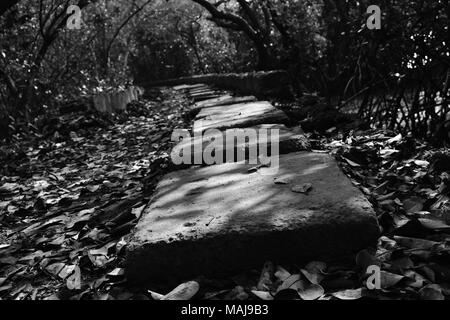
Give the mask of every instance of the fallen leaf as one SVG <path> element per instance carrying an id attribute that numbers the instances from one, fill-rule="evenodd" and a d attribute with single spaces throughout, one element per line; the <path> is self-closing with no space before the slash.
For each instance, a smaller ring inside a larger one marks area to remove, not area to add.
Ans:
<path id="1" fill-rule="evenodd" d="M 430 162 L 422 160 L 414 160 L 414 163 L 418 166 L 424 167 L 425 168 L 429 166 L 430 164 Z"/>
<path id="2" fill-rule="evenodd" d="M 424 206 L 425 200 L 422 199 L 417 197 L 412 197 L 403 201 L 403 207 L 406 212 L 410 214 L 411 214 L 422 211 Z"/>
<path id="3" fill-rule="evenodd" d="M 54 276 L 58 276 L 59 273 L 63 270 L 66 265 L 63 263 L 55 263 L 46 267 L 45 270 Z"/>
<path id="4" fill-rule="evenodd" d="M 268 290 L 272 287 L 273 283 L 272 280 L 272 276 L 274 272 L 274 267 L 272 263 L 270 262 L 266 262 L 261 273 L 260 278 L 258 282 L 257 288 L 259 291 Z"/>
<path id="5" fill-rule="evenodd" d="M 396 285 L 402 280 L 406 277 L 399 275 L 384 271 L 381 271 L 381 276 L 380 274 L 381 281 L 381 285 L 382 289 L 388 289 L 395 286 Z"/>
<path id="6" fill-rule="evenodd" d="M 420 249 L 429 251 L 430 250 L 434 247 L 435 247 L 441 244 L 440 243 L 423 239 L 405 237 L 395 236 L 394 239 L 397 242 L 398 246 L 403 247 L 409 249 Z"/>
<path id="7" fill-rule="evenodd" d="M 387 145 L 397 143 L 401 141 L 402 141 L 403 136 L 401 135 L 403 134 L 400 134 L 396 136 L 395 137 L 390 139 L 386 141 L 386 144 L 389 144 Z"/>
<path id="8" fill-rule="evenodd" d="M 305 266 L 304 271 L 307 271 L 310 276 L 313 276 L 315 281 L 307 277 L 311 282 L 315 284 L 319 284 L 323 279 L 327 268 L 327 264 L 323 262 L 318 261 L 314 261 L 309 263 Z"/>
<path id="9" fill-rule="evenodd" d="M 142 206 L 137 208 L 133 208 L 131 212 L 136 218 L 136 219 L 140 219 L 144 210 L 147 206 L 148 205 L 144 205 Z"/>
<path id="10" fill-rule="evenodd" d="M 302 282 L 302 278 L 301 275 L 297 274 L 294 274 L 289 277 L 281 284 L 277 290 L 277 292 L 286 289 L 290 289 L 294 284 Z"/>
<path id="11" fill-rule="evenodd" d="M 160 300 L 167 300 L 186 301 L 192 299 L 198 292 L 200 288 L 199 284 L 194 281 L 193 281 L 182 284 L 166 295 Z"/>
<path id="12" fill-rule="evenodd" d="M 305 183 L 307 184 L 299 185 L 295 185 L 291 190 L 296 193 L 302 193 L 304 194 L 309 192 L 313 187 L 313 185 L 309 183 Z"/>
<path id="13" fill-rule="evenodd" d="M 247 300 L 249 297 L 245 290 L 242 286 L 237 286 L 232 290 L 225 296 L 224 300 L 238 300 L 240 301 Z"/>
<path id="14" fill-rule="evenodd" d="M 450 226 L 443 222 L 442 221 L 429 219 L 424 218 L 420 218 L 419 221 L 422 225 L 424 227 L 431 230 L 444 232 L 449 231 L 450 231 Z"/>
<path id="15" fill-rule="evenodd" d="M 277 177 L 279 178 L 275 178 L 274 183 L 280 185 L 285 185 L 290 184 L 291 181 L 289 179 L 282 177 Z"/>
<path id="16" fill-rule="evenodd" d="M 108 276 L 115 277 L 119 277 L 124 275 L 125 274 L 125 270 L 122 268 L 117 268 L 107 274 Z"/>
<path id="17" fill-rule="evenodd" d="M 406 278 L 405 282 L 405 286 L 406 285 L 413 288 L 418 289 L 422 288 L 428 281 L 423 276 L 416 272 L 412 270 L 406 270 L 404 274 Z"/>
<path id="18" fill-rule="evenodd" d="M 283 268 L 279 266 L 278 265 L 277 270 L 274 275 L 279 281 L 283 282 L 291 276 L 291 275 L 288 271 Z"/>
<path id="19" fill-rule="evenodd" d="M 147 291 L 150 293 L 150 294 L 153 300 L 157 300 L 158 301 L 164 298 L 164 295 L 154 292 L 150 290 Z"/>
<path id="20" fill-rule="evenodd" d="M 254 291 L 253 289 L 252 294 L 253 294 L 260 299 L 265 301 L 269 301 L 274 300 L 274 298 L 269 292 L 263 291 Z"/>
<path id="21" fill-rule="evenodd" d="M 76 266 L 72 275 L 69 276 L 66 280 L 66 284 L 68 289 L 71 290 L 80 290 L 81 288 L 81 271 L 79 267 L 77 266 Z"/>
<path id="22" fill-rule="evenodd" d="M 47 181 L 43 180 L 38 180 L 40 181 L 35 181 L 34 184 L 33 189 L 35 192 L 39 192 L 47 189 L 50 185 Z"/>
<path id="23" fill-rule="evenodd" d="M 350 166 L 355 167 L 361 167 L 361 165 L 348 159 L 344 157 L 343 158 Z"/>
<path id="24" fill-rule="evenodd" d="M 306 288 L 302 290 L 299 290 L 298 292 L 300 296 L 303 300 L 316 300 L 318 299 L 325 294 L 325 291 L 322 286 L 321 286 L 317 284 L 312 284 Z"/>
<path id="25" fill-rule="evenodd" d="M 435 284 L 431 284 L 423 288 L 419 291 L 420 299 L 423 300 L 445 300 L 445 298 L 442 292 L 442 288 L 439 285 Z"/>
<path id="26" fill-rule="evenodd" d="M 362 293 L 362 289 L 352 289 L 348 290 L 345 290 L 333 293 L 331 295 L 341 300 L 358 300 L 362 298 L 363 297 Z"/>

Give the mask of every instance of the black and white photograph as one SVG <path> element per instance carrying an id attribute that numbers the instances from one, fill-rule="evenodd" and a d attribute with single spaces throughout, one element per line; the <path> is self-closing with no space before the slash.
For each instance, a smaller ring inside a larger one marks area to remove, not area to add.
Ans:
<path id="1" fill-rule="evenodd" d="M 312 302 L 450 300 L 450 0 L 2 0 L 0 6 L 0 301 L 49 301 L 144 301 L 143 309 L 167 311 L 165 319 L 262 319 L 277 315 L 283 300 L 295 311 Z"/>

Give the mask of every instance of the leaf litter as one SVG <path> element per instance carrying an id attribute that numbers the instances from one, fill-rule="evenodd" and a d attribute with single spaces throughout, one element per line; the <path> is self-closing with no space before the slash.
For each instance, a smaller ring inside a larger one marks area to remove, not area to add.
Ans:
<path id="1" fill-rule="evenodd" d="M 31 138 L 27 136 L 15 144 L 0 147 L 0 156 L 2 177 L 0 181 L 0 299 L 115 299 L 127 297 L 129 289 L 123 286 L 124 271 L 122 267 L 126 245 L 125 237 L 136 224 L 146 207 L 154 187 L 162 175 L 170 169 L 169 153 L 172 148 L 171 133 L 175 128 L 186 126 L 181 110 L 189 105 L 186 98 L 164 88 L 157 99 L 145 99 L 131 104 L 125 114 L 109 117 L 87 112 L 62 114 L 43 124 L 40 132 Z"/>
<path id="2" fill-rule="evenodd" d="M 188 103 L 168 89 L 163 100 L 141 102 L 133 109 L 136 113 L 116 124 L 96 119 L 96 126 L 65 133 L 57 131 L 15 150 L 0 149 L 2 160 L 6 165 L 0 185 L 0 256 L 0 299 L 96 299 L 100 300 L 119 299 L 179 300 L 200 299 L 253 300 L 319 300 L 406 299 L 439 300 L 448 299 L 450 292 L 449 224 L 450 220 L 450 151 L 436 150 L 422 142 L 384 130 L 361 132 L 327 138 L 311 133 L 310 138 L 315 146 L 334 155 L 344 171 L 369 199 L 375 208 L 383 234 L 376 248 L 364 249 L 353 258 L 327 263 L 316 261 L 299 266 L 295 265 L 281 266 L 268 262 L 259 270 L 250 270 L 229 279 L 206 279 L 202 277 L 179 285 L 150 288 L 146 291 L 128 287 L 124 278 L 123 259 L 127 244 L 124 238 L 142 215 L 157 179 L 167 171 L 170 132 L 184 120 L 173 115 L 179 112 L 172 107 Z M 381 268 L 381 290 L 368 290 L 366 268 L 374 265 Z M 292 185 L 291 192 L 308 193 L 314 188 L 311 184 Z M 81 115 L 78 119 L 86 125 L 92 118 Z M 276 185 L 292 183 L 280 178 L 275 180 Z"/>

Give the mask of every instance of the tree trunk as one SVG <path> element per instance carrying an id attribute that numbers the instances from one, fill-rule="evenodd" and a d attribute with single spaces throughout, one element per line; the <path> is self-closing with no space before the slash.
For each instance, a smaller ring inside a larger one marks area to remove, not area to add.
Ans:
<path id="1" fill-rule="evenodd" d="M 268 70 L 270 70 L 274 68 L 274 64 L 273 59 L 266 45 L 261 41 L 254 41 L 256 50 L 258 54 L 258 62 L 257 69 L 261 71 Z"/>

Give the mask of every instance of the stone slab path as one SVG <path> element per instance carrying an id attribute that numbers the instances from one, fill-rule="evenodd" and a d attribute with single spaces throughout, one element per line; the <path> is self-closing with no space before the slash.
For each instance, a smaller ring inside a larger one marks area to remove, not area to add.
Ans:
<path id="1" fill-rule="evenodd" d="M 227 130 L 230 135 L 237 136 L 237 131 L 244 130 L 253 129 L 259 132 L 259 130 L 268 130 L 268 132 L 273 132 L 270 130 L 279 130 L 278 149 L 280 154 L 286 154 L 301 151 L 305 151 L 310 149 L 310 144 L 303 131 L 300 127 L 289 128 L 281 124 L 265 124 L 255 126 L 250 128 L 232 129 Z M 235 143 L 230 146 L 226 146 L 227 138 L 224 130 L 219 136 L 213 135 L 212 137 L 221 139 L 222 144 L 216 146 L 216 152 L 220 152 L 224 156 L 220 159 L 223 163 L 227 162 L 227 153 L 231 148 L 234 156 L 234 160 L 238 161 L 237 154 L 243 154 L 245 160 L 257 159 L 261 154 L 261 148 L 258 147 L 258 136 L 249 135 L 246 140 L 236 139 Z M 206 162 L 196 163 L 196 159 L 203 159 L 203 155 L 206 149 L 211 144 L 211 139 L 197 139 L 193 137 L 183 140 L 178 146 L 180 158 L 184 151 L 190 150 L 191 157 L 190 164 L 206 165 Z M 272 149 L 270 133 L 269 133 L 267 146 L 269 156 Z"/>
<path id="2" fill-rule="evenodd" d="M 280 110 L 273 107 L 271 103 L 267 101 L 258 101 L 256 102 L 245 103 L 226 106 L 211 107 L 203 109 L 197 116 L 194 125 L 194 132 L 203 132 L 209 129 L 215 129 L 224 130 L 234 128 L 243 128 L 263 124 L 272 124 L 277 123 L 282 124 L 286 124 L 290 122 L 288 117 Z"/>
<path id="3" fill-rule="evenodd" d="M 184 280 L 202 275 L 216 277 L 259 267 L 268 260 L 280 263 L 300 263 L 315 260 L 328 260 L 356 252 L 376 242 L 379 232 L 376 216 L 370 203 L 342 172 L 333 158 L 329 154 L 298 151 L 307 149 L 307 141 L 299 128 L 289 128 L 285 126 L 289 119 L 279 110 L 266 101 L 262 101 L 212 106 L 226 100 L 233 94 L 226 92 L 214 102 L 205 96 L 202 101 L 209 101 L 196 117 L 194 132 L 201 133 L 208 129 L 265 128 L 279 128 L 281 133 L 280 151 L 278 171 L 274 172 L 268 167 L 256 166 L 243 162 L 204 166 L 195 166 L 169 174 L 158 185 L 152 200 L 131 237 L 126 264 L 127 278 L 133 282 L 143 284 L 149 281 L 163 281 L 168 278 Z M 197 92 L 215 90 L 204 86 L 177 86 L 177 90 Z M 183 143 L 191 146 L 200 143 L 203 151 L 205 142 L 186 139 Z M 248 148 L 254 141 L 250 140 L 233 148 Z"/>
<path id="4" fill-rule="evenodd" d="M 189 108 L 192 113 L 198 114 L 202 109 L 206 108 L 224 106 L 237 104 L 244 103 L 253 102 L 257 101 L 257 98 L 253 96 L 237 97 L 230 95 L 225 95 L 218 98 L 206 100 L 195 104 Z"/>

